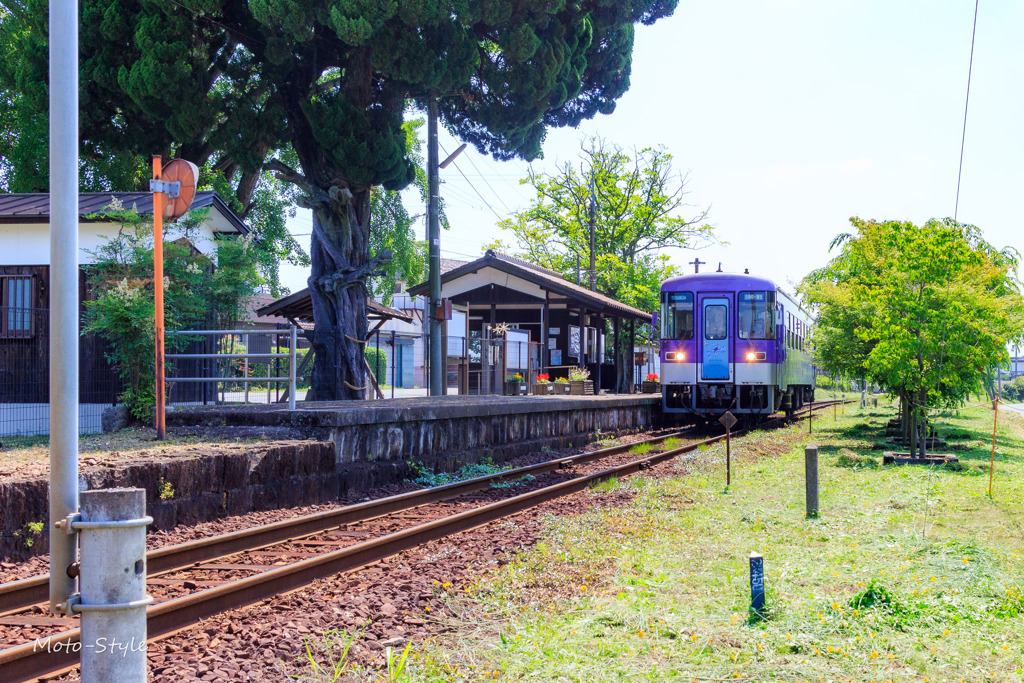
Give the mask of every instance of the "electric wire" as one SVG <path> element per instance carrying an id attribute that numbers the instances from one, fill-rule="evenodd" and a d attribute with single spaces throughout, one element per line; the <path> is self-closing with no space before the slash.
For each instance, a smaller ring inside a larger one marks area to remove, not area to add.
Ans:
<path id="1" fill-rule="evenodd" d="M 492 212 L 499 221 L 504 220 L 494 209 L 482 195 L 479 191 L 467 177 L 459 166 L 457 161 L 452 161 L 453 164 L 470 187 L 483 202 L 488 209 Z M 441 150 L 448 154 L 447 150 L 441 145 Z"/>
<path id="2" fill-rule="evenodd" d="M 467 156 L 467 158 L 479 176 L 484 182 L 502 205 L 505 209 L 507 213 L 512 213 L 512 211 L 503 200 L 488 180 L 482 173 L 472 157 L 472 151 Z"/>
<path id="3" fill-rule="evenodd" d="M 954 219 L 956 222 L 958 214 L 958 206 L 962 172 L 962 166 L 964 151 L 966 130 L 967 116 L 969 101 L 970 85 L 973 66 L 973 54 L 975 42 L 976 26 L 979 0 L 976 0 L 972 30 L 972 37 L 969 66 L 969 70 L 965 103 L 965 108 L 958 174 Z"/>

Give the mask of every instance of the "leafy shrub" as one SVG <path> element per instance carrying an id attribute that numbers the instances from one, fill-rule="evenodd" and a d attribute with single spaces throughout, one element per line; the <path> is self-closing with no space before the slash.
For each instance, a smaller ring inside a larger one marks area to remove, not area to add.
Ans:
<path id="1" fill-rule="evenodd" d="M 85 303 L 84 332 L 97 334 L 111 345 L 106 357 L 120 377 L 123 387 L 119 399 L 137 421 L 151 420 L 155 403 L 155 325 L 152 223 L 132 208 L 126 209 L 114 199 L 103 213 L 89 216 L 121 225 L 118 234 L 110 236 L 92 255 L 94 262 L 86 267 L 91 298 Z M 164 231 L 182 235 L 185 239 L 170 239 L 170 233 L 164 236 L 164 328 L 168 331 L 180 330 L 191 321 L 208 319 L 211 314 L 233 320 L 240 317 L 246 298 L 252 295 L 260 281 L 248 238 L 217 239 L 216 263 L 195 249 L 189 239 L 194 238 L 209 210 L 205 209 L 191 212 Z M 168 335 L 165 340 L 166 352 L 173 352 L 192 340 L 179 335 Z"/>
<path id="2" fill-rule="evenodd" d="M 837 459 L 836 464 L 837 467 L 876 469 L 880 466 L 879 460 L 876 458 L 861 456 L 852 453 L 850 454 L 840 454 Z"/>
<path id="3" fill-rule="evenodd" d="M 386 349 L 367 344 L 364 348 L 364 353 L 371 370 L 378 384 L 382 385 L 386 382 L 387 378 L 388 358 Z"/>
<path id="4" fill-rule="evenodd" d="M 1024 376 L 1015 378 L 1009 382 L 1004 384 L 1002 390 L 1002 395 L 1005 400 L 1014 403 L 1019 403 L 1024 402 Z"/>

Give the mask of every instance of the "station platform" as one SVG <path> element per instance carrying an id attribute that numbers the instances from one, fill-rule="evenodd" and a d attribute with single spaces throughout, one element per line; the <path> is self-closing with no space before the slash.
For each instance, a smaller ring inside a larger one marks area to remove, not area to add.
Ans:
<path id="1" fill-rule="evenodd" d="M 333 442 L 337 463 L 388 460 L 414 461 L 447 470 L 450 459 L 476 460 L 488 456 L 497 462 L 543 447 L 564 447 L 571 443 L 581 445 L 608 433 L 637 430 L 656 426 L 660 421 L 660 395 L 615 395 L 547 397 L 541 396 L 444 396 L 356 402 L 313 402 L 299 404 L 294 411 L 277 405 L 191 406 L 168 413 L 167 426 L 201 433 L 206 430 L 285 439 L 310 439 Z"/>

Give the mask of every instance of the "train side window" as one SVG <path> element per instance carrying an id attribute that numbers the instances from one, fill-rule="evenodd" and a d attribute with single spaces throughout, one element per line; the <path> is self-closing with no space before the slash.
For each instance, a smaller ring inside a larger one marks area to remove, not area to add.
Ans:
<path id="1" fill-rule="evenodd" d="M 737 316 L 738 320 L 737 333 L 740 339 L 772 339 L 775 335 L 773 316 L 775 305 L 775 293 L 771 291 L 754 291 L 752 292 L 740 292 L 738 297 Z"/>
<path id="2" fill-rule="evenodd" d="M 693 294 L 689 292 L 663 292 L 662 297 L 662 339 L 687 340 L 693 339 L 694 333 L 694 309 Z"/>

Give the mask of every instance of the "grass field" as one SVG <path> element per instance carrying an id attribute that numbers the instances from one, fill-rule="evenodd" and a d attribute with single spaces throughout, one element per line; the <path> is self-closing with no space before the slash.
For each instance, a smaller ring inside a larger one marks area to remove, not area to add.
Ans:
<path id="1" fill-rule="evenodd" d="M 966 468 L 880 467 L 881 450 L 874 450 L 893 408 L 849 409 L 835 420 L 830 409 L 816 419 L 812 438 L 805 423 L 744 438 L 733 447 L 733 486 L 724 490 L 724 449 L 717 445 L 675 465 L 669 476 L 638 476 L 598 487 L 631 492 L 632 502 L 622 507 L 600 508 L 573 518 L 549 519 L 545 539 L 475 585 L 446 588 L 454 615 L 449 633 L 412 649 L 409 680 L 658 681 L 662 680 L 833 681 L 1024 681 L 1024 528 L 1024 419 L 1001 412 L 993 497 L 987 495 L 992 412 L 982 406 L 940 414 L 936 424 Z M 808 521 L 804 514 L 803 448 L 811 439 L 821 450 L 821 516 Z M 753 550 L 764 554 L 768 614 L 760 619 L 749 614 L 748 555 Z"/>

